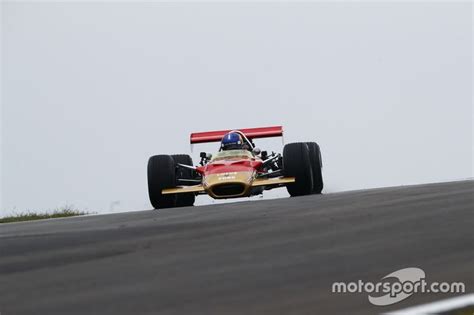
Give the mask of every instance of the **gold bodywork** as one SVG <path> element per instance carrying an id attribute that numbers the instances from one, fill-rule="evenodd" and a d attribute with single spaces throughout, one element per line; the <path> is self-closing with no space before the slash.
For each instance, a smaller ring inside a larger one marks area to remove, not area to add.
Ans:
<path id="1" fill-rule="evenodd" d="M 225 198 L 231 198 L 236 197 L 249 196 L 253 181 L 255 177 L 255 172 L 253 171 L 251 172 L 244 171 L 240 172 L 229 172 L 213 174 L 208 175 L 203 178 L 203 186 L 206 192 L 212 197 L 216 199 Z M 226 187 L 234 187 L 233 191 L 230 189 L 225 190 Z"/>
<path id="2" fill-rule="evenodd" d="M 192 192 L 197 193 L 206 193 L 210 196 L 216 199 L 221 199 L 241 197 L 247 197 L 252 195 L 252 188 L 265 186 L 266 189 L 268 189 L 295 182 L 295 177 L 256 178 L 256 171 L 243 171 L 241 172 L 229 172 L 206 175 L 203 179 L 202 184 L 191 186 L 180 186 L 175 188 L 163 189 L 162 194 L 188 193 Z"/>

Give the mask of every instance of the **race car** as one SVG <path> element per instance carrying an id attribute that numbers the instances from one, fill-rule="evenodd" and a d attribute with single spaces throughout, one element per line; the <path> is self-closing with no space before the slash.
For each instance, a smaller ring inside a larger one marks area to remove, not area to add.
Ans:
<path id="1" fill-rule="evenodd" d="M 190 140 L 191 145 L 200 143 L 215 142 L 221 142 L 219 150 L 215 155 L 201 151 L 199 165 L 194 166 L 191 157 L 186 154 L 164 155 L 156 155 L 149 158 L 147 171 L 149 198 L 154 209 L 191 206 L 194 204 L 196 195 L 206 194 L 215 199 L 221 199 L 247 197 L 262 194 L 263 191 L 285 186 L 290 196 L 299 196 L 313 194 L 320 194 L 323 188 L 321 149 L 316 142 L 302 142 L 286 144 L 283 149 L 283 154 L 262 151 L 254 145 L 254 140 L 259 138 L 278 137 L 283 137 L 283 126 L 273 126 L 271 127 L 238 129 L 191 133 Z"/>

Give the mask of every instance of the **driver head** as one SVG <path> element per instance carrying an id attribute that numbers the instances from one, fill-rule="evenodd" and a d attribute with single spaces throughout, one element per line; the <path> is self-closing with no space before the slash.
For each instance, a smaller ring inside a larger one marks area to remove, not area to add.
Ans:
<path id="1" fill-rule="evenodd" d="M 221 149 L 224 150 L 229 150 L 242 149 L 243 147 L 243 141 L 242 137 L 239 133 L 235 132 L 230 132 L 223 137 L 221 141 Z"/>

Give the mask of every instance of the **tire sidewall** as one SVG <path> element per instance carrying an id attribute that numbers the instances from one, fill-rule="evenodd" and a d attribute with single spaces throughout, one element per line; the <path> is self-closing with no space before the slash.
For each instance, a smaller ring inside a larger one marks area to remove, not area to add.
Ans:
<path id="1" fill-rule="evenodd" d="M 311 162 L 308 145 L 305 143 L 291 143 L 286 145 L 285 146 L 283 152 L 283 172 L 285 177 L 295 177 L 295 183 L 289 184 L 287 185 L 287 189 L 291 196 L 297 196 L 310 194 L 313 190 L 313 177 L 311 165 Z"/>
<path id="2" fill-rule="evenodd" d="M 149 196 L 152 206 L 156 209 L 174 207 L 176 203 L 176 194 L 166 195 L 162 195 L 162 190 L 166 188 L 172 188 L 176 187 L 175 163 L 172 157 L 168 155 L 156 155 L 151 157 L 148 162 L 147 172 Z"/>

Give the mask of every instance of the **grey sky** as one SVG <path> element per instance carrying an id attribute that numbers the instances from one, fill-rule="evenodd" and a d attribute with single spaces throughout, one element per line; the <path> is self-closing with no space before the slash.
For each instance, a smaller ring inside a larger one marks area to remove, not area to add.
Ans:
<path id="1" fill-rule="evenodd" d="M 150 155 L 162 153 L 188 153 L 189 132 L 228 128 L 256 127 L 278 124 L 284 125 L 286 142 L 316 140 L 322 147 L 326 192 L 373 187 L 454 180 L 473 176 L 472 29 L 472 3 L 340 3 L 317 3 L 281 4 L 271 3 L 186 4 L 86 3 L 2 3 L 2 199 L 0 215 L 27 209 L 49 209 L 69 203 L 93 211 L 103 212 L 123 210 L 149 209 L 146 184 L 146 163 Z M 259 147 L 281 150 L 280 140 L 258 141 Z M 217 149 L 215 144 L 195 147 L 193 158 L 197 161 L 198 151 Z M 283 190 L 269 196 L 287 196 Z M 207 202 L 207 197 L 199 197 L 199 203 Z"/>

